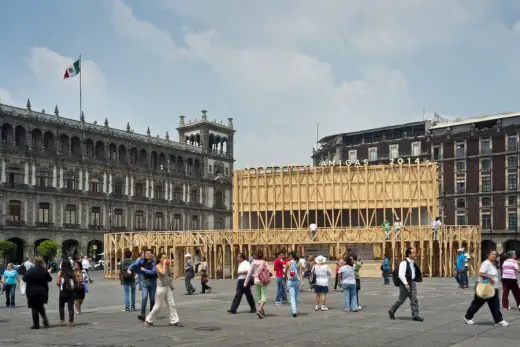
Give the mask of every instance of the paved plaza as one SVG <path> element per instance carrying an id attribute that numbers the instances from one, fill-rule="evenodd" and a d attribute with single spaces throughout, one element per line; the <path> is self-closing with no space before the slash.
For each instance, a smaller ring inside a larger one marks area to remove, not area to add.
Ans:
<path id="1" fill-rule="evenodd" d="M 388 319 L 387 311 L 397 297 L 397 289 L 393 285 L 383 286 L 379 279 L 366 279 L 362 281 L 361 303 L 363 310 L 357 313 L 344 313 L 343 308 L 343 296 L 341 292 L 329 294 L 329 312 L 313 312 L 313 295 L 306 293 L 301 296 L 300 315 L 296 318 L 289 316 L 289 306 L 275 307 L 273 303 L 275 285 L 271 284 L 269 292 L 269 303 L 266 307 L 267 318 L 261 320 L 249 313 L 245 297 L 237 315 L 231 315 L 226 312 L 234 295 L 235 282 L 231 280 L 212 281 L 210 285 L 216 290 L 213 294 L 184 296 L 184 281 L 176 281 L 175 299 L 184 328 L 172 328 L 168 327 L 167 311 L 163 309 L 155 326 L 150 329 L 137 320 L 137 313 L 123 312 L 122 290 L 118 282 L 103 279 L 101 272 L 93 275 L 95 281 L 85 302 L 83 315 L 76 316 L 76 328 L 58 327 L 57 291 L 54 285 L 47 309 L 52 328 L 33 331 L 29 329 L 32 323 L 29 309 L 25 307 L 25 297 L 17 296 L 17 309 L 8 309 L 2 306 L 0 310 L 0 346 L 174 346 L 316 346 L 320 345 L 365 346 L 422 346 L 426 347 L 453 346 L 519 346 L 520 311 L 516 310 L 504 312 L 504 317 L 512 326 L 505 328 L 494 327 L 488 307 L 484 306 L 475 318 L 476 325 L 470 326 L 465 324 L 462 318 L 471 300 L 471 292 L 457 290 L 454 279 L 426 279 L 418 288 L 421 314 L 425 319 L 423 323 L 411 321 L 409 302 L 405 303 L 397 313 L 395 322 Z M 141 292 L 137 292 L 139 306 Z M 196 288 L 200 290 L 200 285 L 195 281 Z"/>

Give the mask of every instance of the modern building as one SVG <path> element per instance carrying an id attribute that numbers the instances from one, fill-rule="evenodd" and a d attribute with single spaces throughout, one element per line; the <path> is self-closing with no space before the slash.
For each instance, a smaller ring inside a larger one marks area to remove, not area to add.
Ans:
<path id="1" fill-rule="evenodd" d="M 327 165 L 331 162 L 338 161 L 354 163 L 358 160 L 362 163 L 365 159 L 370 163 L 383 164 L 398 160 L 405 162 L 412 161 L 436 161 L 439 165 L 439 201 L 440 213 L 445 225 L 481 225 L 483 230 L 482 241 L 484 250 L 493 247 L 506 250 L 515 249 L 520 250 L 520 238 L 518 234 L 518 167 L 520 120 L 520 113 L 504 113 L 495 115 L 448 121 L 437 116 L 432 120 L 329 136 L 320 140 L 318 149 L 314 149 L 312 157 L 315 165 Z"/>
<path id="2" fill-rule="evenodd" d="M 14 260 L 31 255 L 40 242 L 48 238 L 61 245 L 60 256 L 103 253 L 103 233 L 111 231 L 149 231 L 217 229 L 231 229 L 232 204 L 231 179 L 233 167 L 233 144 L 234 132 L 232 118 L 225 124 L 209 121 L 204 109 L 200 120 L 188 121 L 181 115 L 178 127 L 178 141 L 170 139 L 167 130 L 164 138 L 152 135 L 149 127 L 146 134 L 136 134 L 128 123 L 125 130 L 111 128 L 106 118 L 103 125 L 87 122 L 83 113 L 78 121 L 61 117 L 57 105 L 53 114 L 32 111 L 29 99 L 25 109 L 0 104 L 0 154 L 1 158 L 0 197 L 0 239 L 12 241 L 18 246 Z"/>

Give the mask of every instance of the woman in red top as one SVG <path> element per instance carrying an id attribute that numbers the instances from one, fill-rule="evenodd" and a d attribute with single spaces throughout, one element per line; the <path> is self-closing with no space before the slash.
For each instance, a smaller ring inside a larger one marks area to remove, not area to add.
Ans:
<path id="1" fill-rule="evenodd" d="M 287 293 L 284 281 L 284 268 L 286 263 L 285 254 L 284 252 L 280 252 L 277 257 L 277 258 L 274 262 L 274 268 L 276 276 L 277 292 L 276 290 L 275 304 L 280 305 L 287 302 Z"/>

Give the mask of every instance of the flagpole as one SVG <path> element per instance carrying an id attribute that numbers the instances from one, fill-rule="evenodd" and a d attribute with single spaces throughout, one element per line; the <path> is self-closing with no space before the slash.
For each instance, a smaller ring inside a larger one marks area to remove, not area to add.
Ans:
<path id="1" fill-rule="evenodd" d="M 79 57 L 79 96 L 80 115 L 80 119 L 81 119 L 82 113 L 82 68 L 81 64 L 82 66 L 81 54 Z"/>

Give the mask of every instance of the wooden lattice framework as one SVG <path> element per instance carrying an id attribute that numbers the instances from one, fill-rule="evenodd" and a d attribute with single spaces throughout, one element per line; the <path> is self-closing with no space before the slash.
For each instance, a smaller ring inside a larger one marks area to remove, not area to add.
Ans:
<path id="1" fill-rule="evenodd" d="M 330 247 L 330 257 L 339 257 L 349 247 L 357 244 L 370 245 L 373 250 L 373 259 L 380 259 L 385 253 L 395 261 L 401 260 L 406 246 L 414 245 L 419 251 L 419 263 L 428 276 L 453 276 L 457 248 L 464 247 L 472 254 L 472 274 L 476 264 L 480 264 L 480 228 L 476 226 L 442 226 L 438 233 L 438 241 L 434 241 L 430 224 L 438 212 L 437 189 L 437 168 L 434 163 L 385 166 L 354 166 L 262 168 L 234 171 L 233 176 L 233 230 L 218 230 L 204 231 L 115 233 L 105 234 L 105 276 L 111 278 L 117 277 L 116 261 L 123 258 L 124 250 L 131 250 L 136 256 L 142 249 L 151 248 L 155 253 L 164 252 L 175 257 L 174 274 L 178 277 L 183 275 L 184 255 L 200 249 L 208 260 L 210 278 L 222 278 L 233 277 L 235 266 L 235 257 L 238 252 L 249 254 L 260 247 L 268 259 L 279 249 L 296 250 L 304 256 L 306 246 L 323 245 Z M 380 225 L 384 218 L 391 220 L 397 216 L 401 217 L 403 224 L 398 240 L 392 232 L 391 240 L 385 240 L 385 232 Z M 313 218 L 321 219 L 325 226 L 320 226 L 316 235 L 311 240 L 307 227 Z M 242 223 L 250 227 L 255 219 L 257 228 L 241 228 Z"/>

